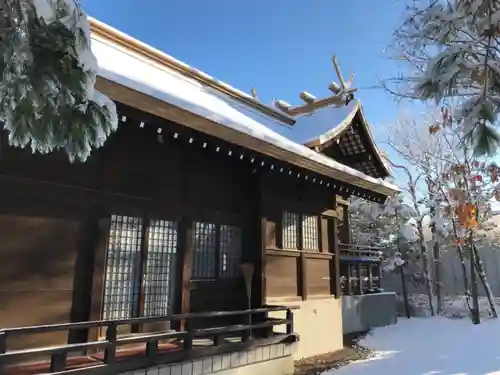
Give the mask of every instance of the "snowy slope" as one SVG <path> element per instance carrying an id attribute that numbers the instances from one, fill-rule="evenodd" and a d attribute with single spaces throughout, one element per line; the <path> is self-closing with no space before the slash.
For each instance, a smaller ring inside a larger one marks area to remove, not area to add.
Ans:
<path id="1" fill-rule="evenodd" d="M 189 111 L 219 124 L 233 129 L 297 155 L 303 158 L 308 159 L 332 169 L 363 180 L 371 184 L 381 185 L 394 192 L 398 191 L 397 187 L 390 183 L 373 178 L 313 151 L 306 147 L 286 137 L 290 130 L 288 126 L 280 123 L 268 116 L 232 99 L 201 83 L 186 77 L 164 66 L 148 60 L 109 41 L 94 35 L 92 42 L 92 49 L 98 61 L 100 76 Z"/>
<path id="2" fill-rule="evenodd" d="M 497 341 L 500 336 L 500 320 L 490 320 L 484 319 L 480 325 L 473 325 L 469 319 L 449 319 L 441 317 L 433 318 L 413 318 L 409 320 L 400 320 L 397 325 L 377 329 L 370 335 L 361 341 L 361 345 L 376 350 L 376 356 L 370 359 L 356 362 L 339 369 L 326 372 L 322 375 L 495 375 L 500 375 L 500 346 Z"/>

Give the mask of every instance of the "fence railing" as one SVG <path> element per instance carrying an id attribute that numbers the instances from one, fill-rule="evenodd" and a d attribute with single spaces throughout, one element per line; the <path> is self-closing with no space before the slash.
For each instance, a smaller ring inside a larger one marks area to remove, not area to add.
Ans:
<path id="1" fill-rule="evenodd" d="M 132 344 L 146 344 L 145 353 L 140 353 L 150 363 L 155 363 L 155 359 L 160 356 L 167 357 L 172 354 L 172 360 L 180 360 L 184 358 L 186 353 L 193 350 L 193 342 L 199 339 L 210 339 L 212 343 L 211 348 L 224 346 L 222 338 L 229 336 L 239 338 L 241 344 L 255 338 L 269 338 L 279 333 L 274 333 L 274 326 L 286 326 L 286 331 L 278 334 L 293 336 L 293 311 L 296 307 L 270 306 L 251 310 L 209 312 L 180 314 L 157 317 L 144 317 L 115 320 L 105 320 L 45 325 L 0 329 L 0 373 L 4 375 L 7 365 L 22 363 L 34 357 L 44 356 L 50 359 L 50 373 L 65 371 L 70 354 L 75 353 L 103 353 L 102 362 L 97 365 L 111 366 L 117 362 L 117 350 L 120 346 Z M 64 331 L 70 332 L 93 329 L 105 329 L 105 337 L 99 340 L 76 343 L 68 343 L 56 346 L 32 348 L 19 350 L 9 350 L 8 339 L 25 335 L 53 333 Z M 144 333 L 134 335 L 122 336 L 118 334 L 118 327 L 127 325 L 131 327 L 146 324 L 162 322 L 176 322 L 182 321 L 185 328 L 181 331 Z M 193 320 L 219 318 L 241 316 L 247 317 L 247 323 L 241 324 L 195 329 L 189 329 Z M 172 340 L 180 345 L 176 353 L 162 353 L 159 349 L 159 343 L 163 340 Z M 268 312 L 286 312 L 285 318 L 268 318 Z M 259 314 L 262 316 L 253 323 L 252 317 Z M 201 349 L 207 349 L 206 345 Z"/>
<path id="2" fill-rule="evenodd" d="M 380 247 L 366 245 L 346 244 L 339 244 L 341 267 L 341 275 L 340 279 L 341 287 L 341 293 L 344 295 L 356 295 L 370 293 L 375 293 L 381 290 L 380 288 L 381 284 L 380 263 L 382 256 L 382 252 Z"/>
<path id="3" fill-rule="evenodd" d="M 377 247 L 366 245 L 349 244 L 339 243 L 339 247 L 341 259 L 344 258 L 358 258 L 361 260 L 368 260 L 377 261 L 381 260 L 382 256 L 382 252 L 380 247 Z"/>

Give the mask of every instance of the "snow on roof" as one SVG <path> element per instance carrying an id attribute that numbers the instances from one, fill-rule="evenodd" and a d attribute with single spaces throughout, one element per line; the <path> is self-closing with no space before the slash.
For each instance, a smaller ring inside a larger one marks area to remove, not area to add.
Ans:
<path id="1" fill-rule="evenodd" d="M 289 134 L 290 127 L 256 110 L 223 94 L 218 91 L 180 73 L 136 53 L 104 37 L 92 35 L 92 50 L 97 58 L 99 66 L 99 76 L 188 111 L 212 121 L 270 144 L 306 159 L 311 160 L 338 172 L 344 173 L 364 181 L 371 185 L 383 186 L 390 195 L 400 190 L 396 186 L 388 182 L 376 179 L 344 165 L 326 156 L 320 154 L 284 136 Z"/>
<path id="2" fill-rule="evenodd" d="M 311 113 L 305 114 L 297 117 L 296 122 L 290 132 L 289 138 L 294 141 L 301 144 L 306 144 L 317 139 L 319 139 L 322 144 L 323 142 L 323 138 L 330 138 L 330 133 L 338 128 L 343 124 L 351 122 L 359 107 L 359 102 L 356 100 L 352 100 L 348 105 L 340 107 L 334 107 L 332 106 L 319 109 Z"/>

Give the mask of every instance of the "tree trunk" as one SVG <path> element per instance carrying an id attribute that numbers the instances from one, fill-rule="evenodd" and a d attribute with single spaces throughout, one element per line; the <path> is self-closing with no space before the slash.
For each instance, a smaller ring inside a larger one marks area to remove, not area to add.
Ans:
<path id="1" fill-rule="evenodd" d="M 424 280 L 426 288 L 427 295 L 429 300 L 429 305 L 431 316 L 435 316 L 435 312 L 433 300 L 434 295 L 433 292 L 432 278 L 428 261 L 428 250 L 425 243 L 421 238 L 420 243 L 424 273 Z M 423 237 L 423 232 L 421 223 L 418 224 L 419 236 Z"/>
<path id="2" fill-rule="evenodd" d="M 496 306 L 493 293 L 492 294 L 491 288 L 489 284 L 482 260 L 480 258 L 477 248 L 474 243 L 473 248 L 474 252 L 475 266 L 477 270 L 478 274 L 487 296 L 491 311 L 493 317 L 497 319 L 498 315 L 496 310 Z"/>
<path id="3" fill-rule="evenodd" d="M 444 297 L 442 292 L 441 269 L 440 250 L 439 243 L 437 239 L 437 236 L 434 232 L 433 237 L 435 237 L 433 245 L 433 258 L 434 278 L 435 292 L 437 303 L 436 310 L 437 314 L 442 314 L 444 309 Z M 435 229 L 432 230 L 435 232 Z"/>
<path id="4" fill-rule="evenodd" d="M 462 270 L 464 286 L 464 291 L 466 299 L 466 302 L 469 310 L 472 314 L 471 299 L 471 295 L 469 286 L 469 282 L 466 268 L 465 259 L 462 246 L 461 245 L 457 245 L 456 247 L 457 251 L 460 261 Z"/>
<path id="5" fill-rule="evenodd" d="M 414 180 L 412 175 L 407 167 L 403 165 L 398 165 L 387 159 L 392 166 L 399 169 L 403 169 L 407 175 L 408 179 L 408 185 L 410 194 L 412 201 L 413 207 L 419 218 L 417 221 L 417 227 L 419 235 L 419 244 L 421 252 L 424 271 L 424 280 L 426 288 L 427 295 L 429 299 L 429 305 L 431 316 L 435 316 L 435 313 L 433 301 L 434 294 L 433 296 L 432 278 L 428 262 L 428 250 L 425 241 L 423 231 L 421 215 L 415 189 L 416 183 Z"/>
<path id="6" fill-rule="evenodd" d="M 437 314 L 442 314 L 444 309 L 444 297 L 442 291 L 441 269 L 441 265 L 440 248 L 438 235 L 436 226 L 433 222 L 431 225 L 432 241 L 433 241 L 432 260 L 432 264 L 434 279 L 434 287 L 437 303 L 437 308 L 436 310 Z M 433 186 L 431 177 L 428 174 L 426 178 L 427 184 L 429 197 L 433 203 L 430 208 L 430 215 L 433 220 L 436 216 L 437 212 L 435 205 L 435 199 L 436 195 L 434 186 Z"/>
<path id="7" fill-rule="evenodd" d="M 470 271 L 471 275 L 470 276 L 471 282 L 472 308 L 472 316 L 471 316 L 473 324 L 480 324 L 480 316 L 478 298 L 478 288 L 476 275 L 475 268 L 475 258 L 473 249 L 472 242 L 469 244 L 470 252 L 470 266 L 471 264 Z"/>
<path id="8" fill-rule="evenodd" d="M 403 298 L 404 301 L 405 311 L 407 319 L 411 319 L 411 314 L 407 291 L 405 275 L 404 270 L 404 266 L 406 265 L 402 264 L 404 265 L 399 266 L 400 270 L 401 281 Z"/>

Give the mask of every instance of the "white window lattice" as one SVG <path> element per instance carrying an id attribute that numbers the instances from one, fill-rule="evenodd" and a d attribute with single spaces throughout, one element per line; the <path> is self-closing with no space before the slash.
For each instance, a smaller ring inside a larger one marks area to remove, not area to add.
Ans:
<path id="1" fill-rule="evenodd" d="M 299 238 L 298 234 L 299 226 L 299 214 L 288 212 L 283 212 L 282 217 L 282 245 L 284 249 L 299 249 Z"/>
<path id="2" fill-rule="evenodd" d="M 318 216 L 313 216 L 303 215 L 302 220 L 302 227 L 303 249 L 306 250 L 319 250 L 319 239 Z"/>
<path id="3" fill-rule="evenodd" d="M 142 230 L 143 224 L 141 218 L 116 215 L 111 215 L 110 229 L 107 252 L 103 312 L 103 319 L 120 319 L 129 318 L 133 316 L 137 313 L 137 309 L 140 291 L 140 272 L 139 274 Z"/>
<path id="4" fill-rule="evenodd" d="M 162 316 L 171 314 L 173 306 L 175 291 L 174 292 L 175 279 L 176 259 L 178 243 L 178 232 L 177 223 L 173 221 L 153 220 L 150 224 L 148 236 L 148 249 L 146 271 L 144 277 L 145 293 L 144 316 Z"/>
<path id="5" fill-rule="evenodd" d="M 123 319 L 138 316 L 140 311 L 141 279 L 144 283 L 144 316 L 155 316 L 168 315 L 171 311 L 173 304 L 175 277 L 175 265 L 178 242 L 177 223 L 173 221 L 151 220 L 147 229 L 148 233 L 146 266 L 143 273 L 141 267 L 144 261 L 141 257 L 142 253 L 143 220 L 141 218 L 118 215 L 111 215 L 110 228 L 107 251 L 103 311 L 103 319 Z"/>
<path id="6" fill-rule="evenodd" d="M 295 213 L 283 212 L 282 219 L 282 245 L 284 249 L 292 249 L 315 250 L 319 250 L 319 232 L 318 217 L 311 215 L 302 215 Z M 302 237 L 302 243 L 300 243 L 300 237 Z M 298 236 L 301 232 L 302 236 Z"/>

